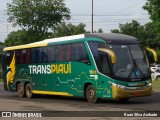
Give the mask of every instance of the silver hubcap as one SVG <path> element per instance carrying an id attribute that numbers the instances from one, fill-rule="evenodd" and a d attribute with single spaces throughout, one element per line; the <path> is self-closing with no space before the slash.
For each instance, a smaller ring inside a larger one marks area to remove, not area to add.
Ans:
<path id="1" fill-rule="evenodd" d="M 21 86 L 20 85 L 18 91 L 21 96 L 23 93 L 23 87 Z"/>
<path id="2" fill-rule="evenodd" d="M 28 97 L 29 96 L 31 95 L 31 91 L 30 87 L 27 87 L 26 93 Z"/>
<path id="3" fill-rule="evenodd" d="M 88 94 L 90 99 L 93 99 L 95 96 L 95 92 L 93 89 L 91 91 L 90 89 L 88 93 L 90 94 Z"/>

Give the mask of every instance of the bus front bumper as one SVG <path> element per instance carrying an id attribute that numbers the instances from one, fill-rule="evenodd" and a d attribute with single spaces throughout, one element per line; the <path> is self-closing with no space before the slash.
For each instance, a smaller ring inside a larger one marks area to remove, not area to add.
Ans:
<path id="1" fill-rule="evenodd" d="M 115 99 L 131 98 L 136 97 L 147 96 L 151 95 L 152 91 L 152 85 L 150 82 L 147 86 L 135 87 L 125 87 L 120 85 L 114 84 L 112 84 L 112 98 Z"/>

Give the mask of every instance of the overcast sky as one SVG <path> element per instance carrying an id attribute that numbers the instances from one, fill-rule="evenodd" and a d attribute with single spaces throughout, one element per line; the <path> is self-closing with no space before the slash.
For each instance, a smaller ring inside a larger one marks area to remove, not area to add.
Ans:
<path id="1" fill-rule="evenodd" d="M 138 21 L 142 24 L 144 24 L 150 21 L 149 18 L 147 11 L 143 11 L 142 6 L 145 4 L 146 0 L 93 0 L 94 6 L 94 30 L 99 30 L 97 29 L 102 28 L 104 32 L 110 32 L 110 30 L 118 28 L 120 22 L 121 23 L 131 22 L 133 19 Z M 71 14 L 72 16 L 70 21 L 67 22 L 71 22 L 74 24 L 78 24 L 82 22 L 82 23 L 86 24 L 86 30 L 91 31 L 91 22 L 92 0 L 65 0 L 66 6 L 71 10 Z M 12 24 L 7 22 L 7 16 L 5 11 L 6 9 L 6 5 L 9 1 L 11 4 L 12 0 L 0 0 L 0 41 L 3 41 L 10 32 L 15 31 L 19 29 L 21 29 L 17 27 L 13 29 Z"/>

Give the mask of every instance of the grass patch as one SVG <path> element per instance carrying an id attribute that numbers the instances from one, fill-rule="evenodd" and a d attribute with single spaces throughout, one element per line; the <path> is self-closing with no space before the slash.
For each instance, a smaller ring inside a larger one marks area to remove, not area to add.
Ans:
<path id="1" fill-rule="evenodd" d="M 159 79 L 152 82 L 153 87 L 152 85 L 153 91 L 158 92 L 160 92 L 160 80 Z"/>
<path id="2" fill-rule="evenodd" d="M 0 79 L 0 83 L 4 82 L 3 81 L 3 79 Z"/>

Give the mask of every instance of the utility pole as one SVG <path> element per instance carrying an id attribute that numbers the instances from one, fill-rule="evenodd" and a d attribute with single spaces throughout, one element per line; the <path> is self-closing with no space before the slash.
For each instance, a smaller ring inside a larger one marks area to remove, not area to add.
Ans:
<path id="1" fill-rule="evenodd" d="M 93 0 L 92 1 L 92 34 L 93 32 Z"/>

